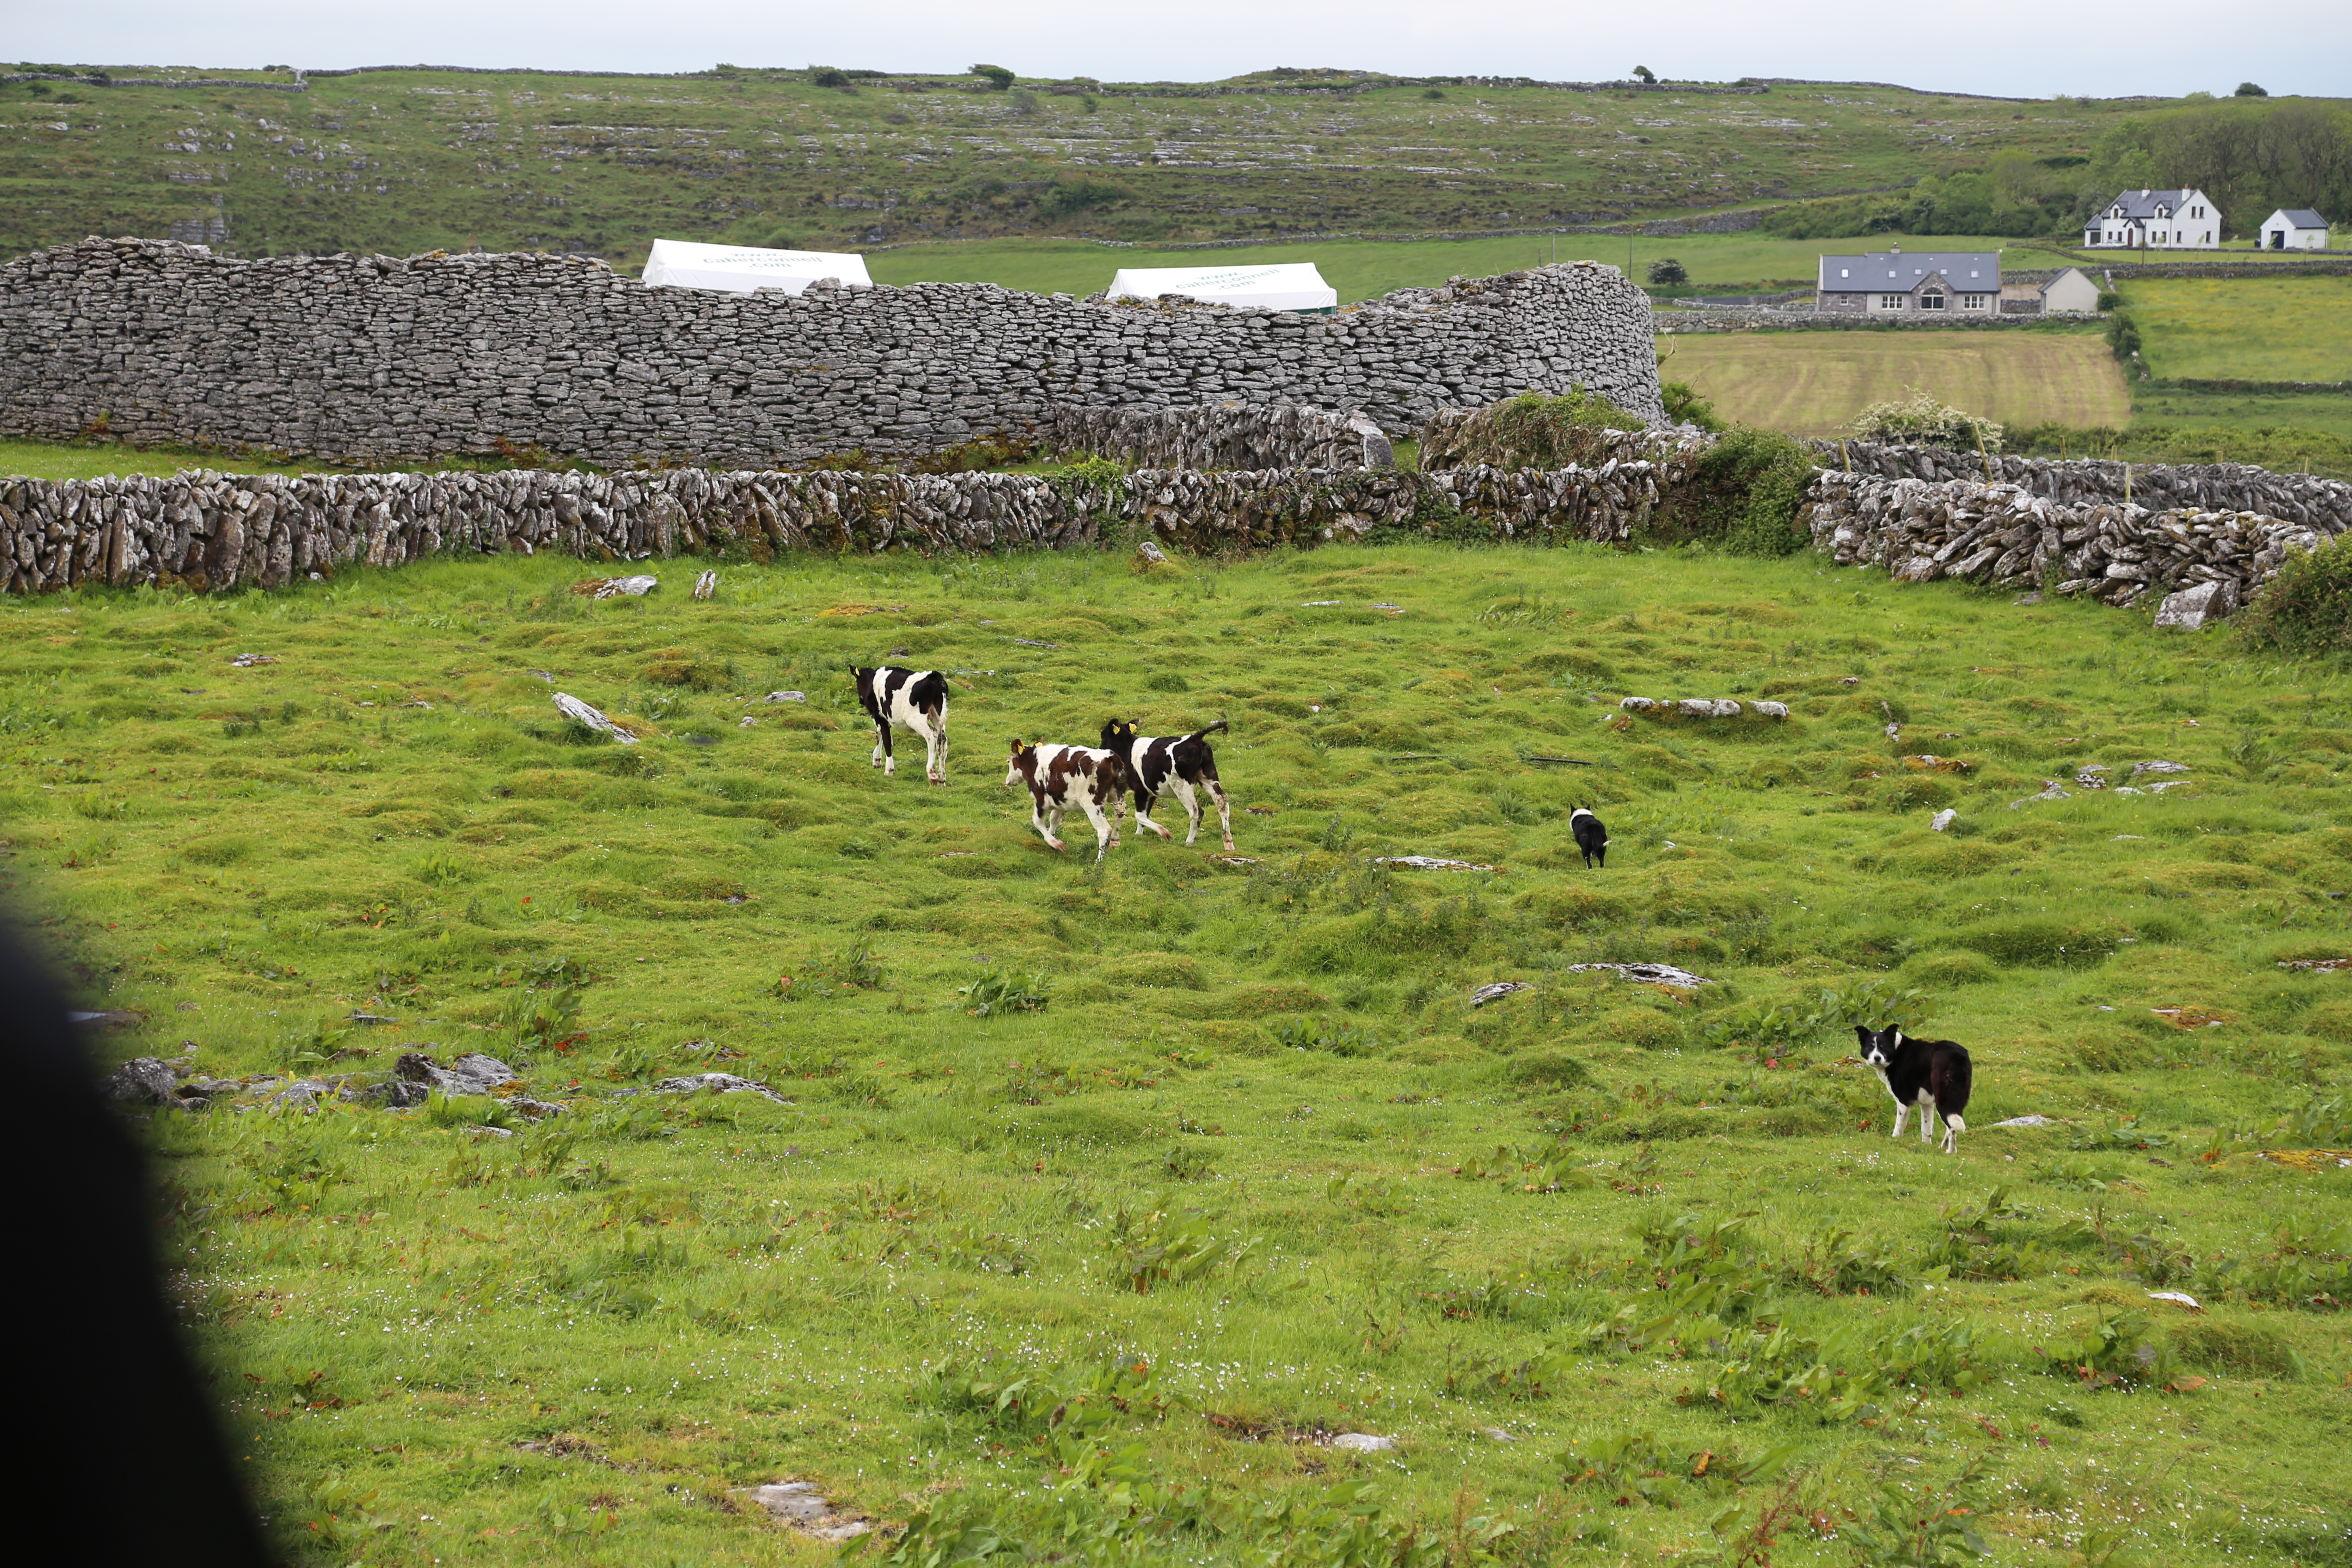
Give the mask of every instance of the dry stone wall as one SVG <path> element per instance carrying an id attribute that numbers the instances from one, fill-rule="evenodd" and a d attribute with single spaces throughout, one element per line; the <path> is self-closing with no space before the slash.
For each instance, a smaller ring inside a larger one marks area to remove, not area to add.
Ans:
<path id="1" fill-rule="evenodd" d="M 1377 424 L 1362 414 L 1338 414 L 1291 405 L 1234 405 L 1202 407 L 1144 409 L 1087 405 L 1058 407 L 1040 427 L 1040 437 L 1060 451 L 1091 452 L 1134 466 L 1175 468 L 1384 468 L 1394 464 L 1393 444 Z"/>
<path id="2" fill-rule="evenodd" d="M 1817 473 L 1801 516 L 1816 545 L 1842 565 L 1879 565 L 1900 582 L 1924 583 L 1948 577 L 2012 587 L 2053 586 L 2060 593 L 2088 595 L 2118 605 L 2208 583 L 2223 584 L 2228 603 L 2242 603 L 2276 573 L 2290 551 L 2314 549 L 2342 531 L 2249 511 L 2189 508 L 2157 510 L 2114 500 L 2070 506 L 2012 483 L 1885 478 L 1832 470 Z"/>
<path id="3" fill-rule="evenodd" d="M 601 474 L 523 470 L 482 474 L 238 476 L 201 471 L 89 480 L 0 479 L 0 589 L 25 595 L 83 585 L 155 585 L 200 593 L 273 587 L 355 566 L 390 567 L 433 556 L 557 552 L 591 561 L 635 560 L 705 550 L 763 559 L 789 549 L 982 551 L 1093 545 L 1111 525 L 1139 519 L 1166 542 L 1199 550 L 1313 544 L 1387 526 L 1538 538 L 1627 539 L 1659 500 L 1663 469 L 1638 460 L 1549 472 L 1468 468 L 1425 476 L 1388 468 L 1138 471 L 1105 487 L 1036 475 L 679 470 Z"/>
<path id="4" fill-rule="evenodd" d="M 2149 510 L 2188 510 L 2253 512 L 2337 533 L 2352 528 L 2352 484 L 2319 477 L 2277 472 L 2246 464 L 2146 465 L 2106 459 L 2053 459 L 1946 450 L 1911 445 L 1825 441 L 1813 443 L 1825 466 L 1885 479 L 2004 483 L 2069 507 L 2130 502 Z"/>
<path id="5" fill-rule="evenodd" d="M 1403 435 L 1437 409 L 1580 384 L 1647 417 L 1662 418 L 1646 298 L 1613 268 L 1585 261 L 1398 293 L 1324 317 L 1190 303 L 1106 304 L 962 283 L 728 295 L 641 286 L 591 258 L 528 255 L 225 258 L 172 241 L 91 241 L 25 256 L 0 267 L 0 430 L 58 438 L 98 426 L 133 440 L 218 443 L 372 464 L 522 447 L 615 467 L 662 459 L 779 468 L 851 450 L 908 456 L 1037 426 L 1065 405 L 1196 406 L 1234 400 L 1362 413 L 1391 435 Z"/>

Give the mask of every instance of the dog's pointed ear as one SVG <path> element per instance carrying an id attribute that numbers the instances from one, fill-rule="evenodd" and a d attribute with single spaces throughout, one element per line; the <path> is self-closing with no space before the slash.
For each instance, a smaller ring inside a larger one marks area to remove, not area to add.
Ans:
<path id="1" fill-rule="evenodd" d="M 1874 1043 L 1873 1033 L 1867 1026 L 1857 1025 L 1855 1028 L 1860 1045 L 1865 1049 Z"/>

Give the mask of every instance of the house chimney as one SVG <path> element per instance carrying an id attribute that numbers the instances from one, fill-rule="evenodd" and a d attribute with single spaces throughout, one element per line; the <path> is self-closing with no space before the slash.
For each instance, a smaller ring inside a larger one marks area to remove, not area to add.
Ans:
<path id="1" fill-rule="evenodd" d="M 1899 256 L 1901 252 L 1899 241 L 1890 243 L 1890 256 Z"/>

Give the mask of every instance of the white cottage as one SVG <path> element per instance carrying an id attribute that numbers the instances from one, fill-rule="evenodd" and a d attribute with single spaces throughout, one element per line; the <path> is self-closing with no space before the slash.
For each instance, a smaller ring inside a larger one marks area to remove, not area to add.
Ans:
<path id="1" fill-rule="evenodd" d="M 2201 191 L 2194 189 L 2158 190 L 2146 188 L 2123 192 L 2084 225 L 2084 246 L 2090 247 L 2218 248 L 2221 237 L 2219 210 Z"/>
<path id="2" fill-rule="evenodd" d="M 2329 242 L 2329 226 L 2320 214 L 2311 209 L 2282 209 L 2273 213 L 2261 226 L 2262 248 L 2275 250 L 2326 250 Z"/>

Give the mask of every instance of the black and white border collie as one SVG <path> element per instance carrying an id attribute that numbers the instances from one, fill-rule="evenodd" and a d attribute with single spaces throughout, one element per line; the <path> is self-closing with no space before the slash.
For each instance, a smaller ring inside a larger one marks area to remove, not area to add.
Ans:
<path id="1" fill-rule="evenodd" d="M 1968 1051 L 1955 1042 L 1908 1038 L 1895 1026 L 1876 1030 L 1856 1026 L 1862 1059 L 1875 1071 L 1897 1105 L 1892 1137 L 1901 1138 L 1906 1115 L 1916 1106 L 1920 1110 L 1922 1142 L 1933 1142 L 1937 1121 L 1945 1128 L 1943 1152 L 1956 1153 L 1958 1135 L 1966 1130 L 1963 1116 L 1972 1088 L 1972 1065 Z"/>
<path id="2" fill-rule="evenodd" d="M 1057 834 L 1064 814 L 1074 807 L 1083 813 L 1097 833 L 1097 865 L 1108 848 L 1118 847 L 1118 802 L 1127 771 L 1122 760 L 1113 752 L 1050 743 L 1027 745 L 1016 737 L 1012 742 L 1004 784 L 1007 788 L 1026 786 L 1033 803 L 1033 826 L 1048 846 L 1058 852 L 1066 847 Z"/>
<path id="3" fill-rule="evenodd" d="M 1161 793 L 1172 791 L 1187 812 L 1190 824 L 1186 847 L 1195 844 L 1202 822 L 1200 796 L 1205 793 L 1219 811 L 1224 852 L 1235 851 L 1230 823 L 1230 802 L 1221 784 L 1206 737 L 1228 727 L 1222 719 L 1189 734 L 1177 737 L 1140 737 L 1132 721 L 1107 721 L 1101 734 L 1101 748 L 1117 753 L 1128 764 L 1128 786 L 1132 789 L 1136 827 L 1154 831 L 1166 840 L 1172 835 L 1148 816 Z"/>
<path id="4" fill-rule="evenodd" d="M 1606 827 L 1590 809 L 1580 806 L 1572 810 L 1570 819 L 1571 831 L 1587 868 L 1605 867 L 1605 855 L 1609 841 Z"/>
<path id="5" fill-rule="evenodd" d="M 853 668 L 858 701 L 877 728 L 877 740 L 871 761 L 890 777 L 896 773 L 891 730 L 905 729 L 923 739 L 927 747 L 926 773 L 929 783 L 945 785 L 948 683 L 943 673 L 879 666 L 873 668 Z"/>

